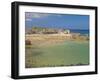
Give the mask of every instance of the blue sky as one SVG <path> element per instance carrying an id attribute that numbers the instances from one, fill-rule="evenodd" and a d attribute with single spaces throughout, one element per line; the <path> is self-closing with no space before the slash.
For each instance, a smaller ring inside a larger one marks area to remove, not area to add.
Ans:
<path id="1" fill-rule="evenodd" d="M 71 29 L 82 29 L 86 30 L 89 29 L 89 16 L 87 15 L 79 15 L 65 14 L 57 14 L 47 13 L 43 13 L 29 12 L 25 12 L 25 27 L 28 28 L 26 27 L 30 28 L 35 26 L 39 27 L 43 27 L 56 28 Z"/>

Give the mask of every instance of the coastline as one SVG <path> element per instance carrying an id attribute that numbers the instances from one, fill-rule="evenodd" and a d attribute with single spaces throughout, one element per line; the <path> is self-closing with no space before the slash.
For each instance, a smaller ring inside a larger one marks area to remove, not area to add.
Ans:
<path id="1" fill-rule="evenodd" d="M 78 33 L 70 32 L 70 30 L 65 31 L 65 30 L 63 31 L 47 29 L 44 32 L 43 29 L 38 29 L 38 30 L 37 32 L 37 27 L 33 33 L 33 31 L 30 33 L 26 33 L 25 36 L 25 66 L 26 68 L 30 68 L 47 67 L 59 67 L 64 66 L 62 67 L 67 66 L 76 66 L 89 65 L 89 36 L 85 35 L 80 34 L 82 33 L 76 32 Z"/>
<path id="2" fill-rule="evenodd" d="M 25 37 L 26 46 L 27 46 L 31 45 L 29 46 L 34 45 L 41 46 L 42 45 L 46 45 L 57 44 L 61 43 L 65 41 L 71 41 L 84 42 L 89 41 L 89 37 L 81 35 L 78 33 L 71 33 L 67 34 L 26 34 Z M 29 42 L 29 44 L 26 43 Z"/>

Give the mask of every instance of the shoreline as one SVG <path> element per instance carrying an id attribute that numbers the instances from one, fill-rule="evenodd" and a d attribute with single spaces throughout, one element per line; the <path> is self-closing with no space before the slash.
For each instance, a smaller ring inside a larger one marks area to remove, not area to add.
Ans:
<path id="1" fill-rule="evenodd" d="M 39 46 L 44 45 L 49 45 L 52 44 L 50 45 L 55 44 L 63 43 L 65 41 L 73 41 L 84 42 L 88 41 L 87 42 L 89 41 L 89 37 L 85 36 L 82 36 L 78 33 L 74 34 L 76 33 L 72 34 L 71 33 L 69 34 L 26 34 L 25 37 L 25 41 L 26 47 L 28 45 L 32 46 L 30 45 L 36 45 L 38 46 L 41 45 Z"/>

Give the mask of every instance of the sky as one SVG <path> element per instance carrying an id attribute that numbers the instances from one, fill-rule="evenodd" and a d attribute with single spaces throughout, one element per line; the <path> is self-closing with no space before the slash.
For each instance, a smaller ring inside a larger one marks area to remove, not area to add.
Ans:
<path id="1" fill-rule="evenodd" d="M 30 12 L 25 12 L 25 27 L 28 28 L 35 27 L 33 26 L 40 27 L 54 28 L 58 28 L 62 29 L 60 28 L 67 29 L 78 29 L 85 30 L 89 29 L 89 15 L 80 15 L 76 14 L 78 15 L 72 14 L 60 14 L 48 13 L 44 13 Z"/>

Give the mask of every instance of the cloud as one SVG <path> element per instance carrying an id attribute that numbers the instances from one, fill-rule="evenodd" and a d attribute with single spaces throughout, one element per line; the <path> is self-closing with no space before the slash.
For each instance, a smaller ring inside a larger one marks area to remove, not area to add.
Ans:
<path id="1" fill-rule="evenodd" d="M 50 14 L 42 13 L 38 13 L 30 12 L 26 12 L 25 15 L 26 19 L 37 18 L 41 18 L 50 16 Z"/>
<path id="2" fill-rule="evenodd" d="M 26 18 L 25 21 L 32 21 L 32 19 L 30 18 Z"/>
<path id="3" fill-rule="evenodd" d="M 33 14 L 33 17 L 36 18 L 41 18 L 49 16 L 49 14 Z"/>
<path id="4" fill-rule="evenodd" d="M 40 18 L 45 18 L 49 16 L 62 17 L 62 15 L 60 14 L 54 14 L 46 13 L 42 13 L 30 12 L 25 12 L 25 20 L 28 21 L 32 21 L 33 18 L 39 19 Z"/>

